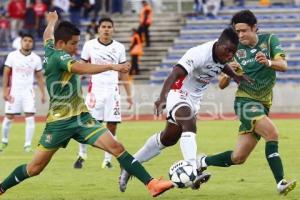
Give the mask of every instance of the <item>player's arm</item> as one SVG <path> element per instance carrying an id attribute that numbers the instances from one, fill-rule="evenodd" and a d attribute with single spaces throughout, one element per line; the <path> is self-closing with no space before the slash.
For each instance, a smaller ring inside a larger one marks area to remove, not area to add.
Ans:
<path id="1" fill-rule="evenodd" d="M 76 74 L 96 74 L 111 70 L 116 71 L 123 73 L 126 73 L 130 70 L 131 66 L 128 62 L 120 64 L 108 64 L 100 65 L 88 63 L 84 63 L 76 61 L 74 61 L 70 66 L 70 67 L 69 71 Z"/>
<path id="2" fill-rule="evenodd" d="M 122 82 L 119 82 L 123 85 L 127 95 L 127 103 L 129 104 L 128 109 L 130 109 L 131 108 L 133 104 L 132 95 L 132 91 L 131 82 L 129 76 L 129 74 L 127 73 L 120 73 L 120 81 Z"/>
<path id="3" fill-rule="evenodd" d="M 255 57 L 256 61 L 267 66 L 276 71 L 280 71 L 283 72 L 287 70 L 287 61 L 283 58 L 285 57 L 279 56 L 281 55 L 276 56 L 272 59 L 268 59 L 263 52 L 258 52 Z"/>
<path id="4" fill-rule="evenodd" d="M 43 41 L 45 42 L 50 39 L 54 39 L 54 28 L 56 23 L 58 19 L 58 15 L 57 15 L 56 11 L 52 12 L 49 12 L 46 16 L 47 22 L 47 26 L 44 32 L 43 37 Z"/>
<path id="5" fill-rule="evenodd" d="M 168 76 L 163 85 L 159 98 L 155 103 L 156 111 L 156 115 L 160 115 L 165 107 L 166 99 L 168 94 L 171 89 L 172 85 L 181 77 L 185 77 L 188 73 L 184 67 L 178 64 L 174 66 L 172 71 L 170 75 Z"/>
<path id="6" fill-rule="evenodd" d="M 41 102 L 44 103 L 45 103 L 46 99 L 45 90 L 45 83 L 43 75 L 42 70 L 38 70 L 40 71 L 36 71 L 35 74 L 35 75 L 39 89 L 41 93 Z"/>
<path id="7" fill-rule="evenodd" d="M 237 74 L 228 64 L 225 64 L 225 65 L 222 71 L 224 73 L 230 77 L 234 79 L 235 82 L 239 84 L 241 81 L 245 81 L 250 84 L 251 84 L 255 81 L 251 79 L 247 76 L 242 74 L 242 75 Z"/>
<path id="8" fill-rule="evenodd" d="M 224 89 L 230 84 L 231 78 L 227 75 L 223 73 L 218 77 L 219 84 L 219 88 L 222 89 Z"/>
<path id="9" fill-rule="evenodd" d="M 10 93 L 9 81 L 9 77 L 12 71 L 11 67 L 7 66 L 4 67 L 3 76 L 3 97 L 5 101 L 10 101 L 11 97 L 9 93 Z"/>

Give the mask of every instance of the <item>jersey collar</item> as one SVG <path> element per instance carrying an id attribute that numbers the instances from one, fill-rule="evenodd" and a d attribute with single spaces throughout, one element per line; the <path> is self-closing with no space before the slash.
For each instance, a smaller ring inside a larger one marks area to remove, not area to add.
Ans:
<path id="1" fill-rule="evenodd" d="M 100 44 L 104 46 L 108 46 L 113 43 L 113 41 L 112 39 L 109 43 L 105 44 L 101 42 L 99 38 L 97 38 L 97 40 Z"/>

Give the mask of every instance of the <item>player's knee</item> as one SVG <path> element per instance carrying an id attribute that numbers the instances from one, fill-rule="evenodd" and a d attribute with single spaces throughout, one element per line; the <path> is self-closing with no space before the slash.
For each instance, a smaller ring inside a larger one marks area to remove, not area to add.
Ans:
<path id="1" fill-rule="evenodd" d="M 29 176 L 33 177 L 31 176 L 36 176 L 40 174 L 42 171 L 44 167 L 40 165 L 28 165 L 27 171 L 29 175 Z"/>
<path id="2" fill-rule="evenodd" d="M 278 131 L 275 129 L 269 132 L 268 131 L 268 135 L 267 133 L 265 139 L 267 141 L 278 141 L 279 135 Z"/>
<path id="3" fill-rule="evenodd" d="M 124 152 L 125 149 L 123 145 L 120 143 L 116 141 L 115 143 L 114 141 L 114 143 L 110 145 L 109 150 L 114 156 L 118 156 L 119 155 L 123 152 Z"/>
<path id="4" fill-rule="evenodd" d="M 240 165 L 244 163 L 245 163 L 245 162 L 247 158 L 246 156 L 240 155 L 235 155 L 233 154 L 232 158 L 232 162 L 236 165 Z"/>

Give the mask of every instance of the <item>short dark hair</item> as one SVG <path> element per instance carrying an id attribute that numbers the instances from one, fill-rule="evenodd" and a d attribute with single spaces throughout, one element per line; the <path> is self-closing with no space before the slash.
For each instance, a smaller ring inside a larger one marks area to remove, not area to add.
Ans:
<path id="1" fill-rule="evenodd" d="M 72 36 L 76 35 L 74 36 L 80 35 L 80 31 L 75 25 L 70 22 L 66 21 L 63 21 L 59 23 L 55 29 L 54 34 L 55 43 L 60 40 L 64 41 L 66 44 L 70 39 L 71 41 Z"/>
<path id="2" fill-rule="evenodd" d="M 218 42 L 223 44 L 227 41 L 229 41 L 233 44 L 237 46 L 239 42 L 239 38 L 237 33 L 236 32 L 233 28 L 234 27 L 228 27 L 224 29 L 220 36 L 218 40 Z"/>
<path id="3" fill-rule="evenodd" d="M 103 17 L 99 20 L 98 24 L 99 26 L 104 22 L 109 22 L 113 25 L 111 26 L 114 26 L 114 24 L 113 20 L 109 17 Z"/>
<path id="4" fill-rule="evenodd" d="M 22 39 L 26 37 L 28 37 L 32 39 L 33 41 L 34 39 L 34 38 L 32 34 L 28 33 L 22 33 L 21 36 Z"/>
<path id="5" fill-rule="evenodd" d="M 257 24 L 257 19 L 253 13 L 249 10 L 244 10 L 240 11 L 235 14 L 234 15 L 231 20 L 231 25 L 233 25 L 233 26 L 238 23 L 245 23 L 249 25 L 249 26 L 253 26 L 253 25 Z"/>

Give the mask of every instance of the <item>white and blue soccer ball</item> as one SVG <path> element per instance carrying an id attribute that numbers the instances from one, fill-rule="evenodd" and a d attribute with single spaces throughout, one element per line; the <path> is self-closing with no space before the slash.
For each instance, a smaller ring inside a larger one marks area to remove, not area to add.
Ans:
<path id="1" fill-rule="evenodd" d="M 176 162 L 170 167 L 169 172 L 169 177 L 172 182 L 179 188 L 187 188 L 191 186 L 197 175 L 195 170 L 190 162 L 183 160 L 181 160 Z"/>

